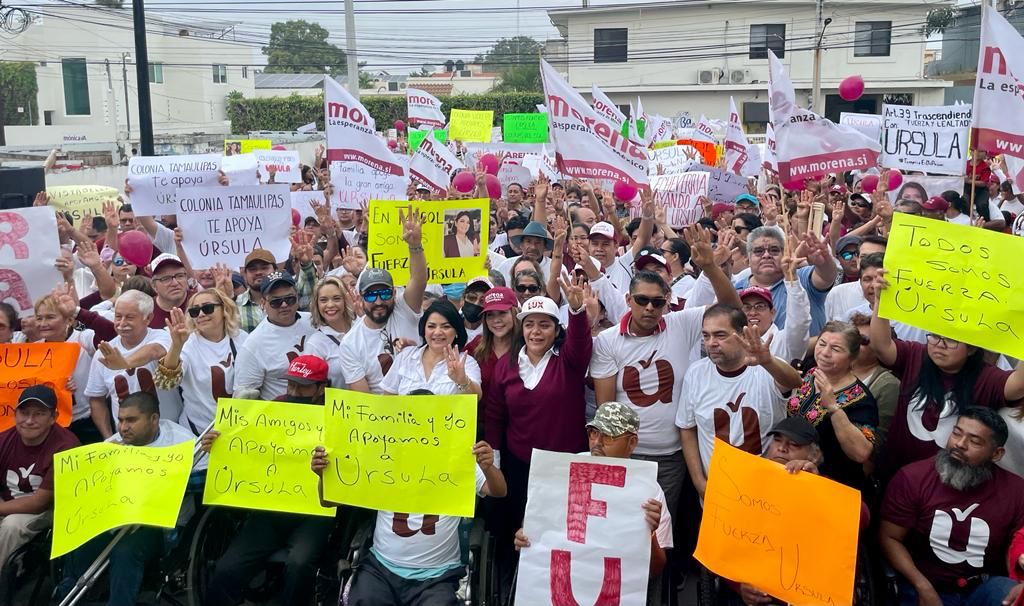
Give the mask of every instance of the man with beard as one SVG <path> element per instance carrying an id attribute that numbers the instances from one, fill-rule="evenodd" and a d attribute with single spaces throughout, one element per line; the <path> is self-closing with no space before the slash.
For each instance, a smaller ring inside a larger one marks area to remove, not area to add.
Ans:
<path id="1" fill-rule="evenodd" d="M 504 277 L 507 283 L 512 284 L 512 270 L 518 261 L 523 258 L 535 261 L 540 265 L 545 281 L 550 270 L 551 261 L 550 254 L 553 248 L 554 241 L 547 229 L 541 222 L 531 221 L 520 234 L 510 237 L 510 242 L 513 247 L 519 247 L 521 255 L 509 258 L 496 268 Z"/>
<path id="2" fill-rule="evenodd" d="M 996 465 L 1003 455 L 1008 433 L 1007 425 L 997 412 L 989 408 L 971 407 L 961 413 L 944 449 L 931 458 L 911 463 L 899 471 L 890 482 L 881 510 L 880 544 L 884 555 L 899 575 L 900 604 L 927 606 L 957 605 L 996 606 L 1014 604 L 1023 586 L 1006 577 L 1006 554 L 1015 531 L 1024 525 L 1024 480 Z"/>
<path id="3" fill-rule="evenodd" d="M 418 342 L 419 334 L 418 326 L 427 279 L 427 269 L 422 242 L 422 230 L 423 216 L 417 211 L 410 210 L 408 214 L 399 213 L 403 226 L 403 238 L 408 245 L 410 277 L 407 285 L 399 298 L 392 276 L 386 269 L 367 267 L 357 279 L 357 289 L 363 301 L 364 316 L 352 326 L 341 342 L 342 373 L 351 390 L 380 394 L 380 383 L 389 369 L 396 353 L 395 345 L 403 340 Z"/>

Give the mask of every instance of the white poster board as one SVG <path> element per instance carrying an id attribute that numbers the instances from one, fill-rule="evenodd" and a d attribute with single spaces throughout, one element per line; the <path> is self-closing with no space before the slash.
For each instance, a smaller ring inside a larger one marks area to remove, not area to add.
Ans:
<path id="1" fill-rule="evenodd" d="M 867 114 L 848 112 L 841 112 L 839 124 L 848 126 L 875 140 L 880 139 L 882 130 L 883 122 L 882 117 L 876 114 Z"/>
<path id="2" fill-rule="evenodd" d="M 222 156 L 218 154 L 136 157 L 130 159 L 128 169 L 128 182 L 132 189 L 130 200 L 135 215 L 154 216 L 176 213 L 176 192 L 193 187 L 214 186 L 218 184 L 218 173 Z"/>
<path id="3" fill-rule="evenodd" d="M 649 165 L 649 175 L 654 176 L 660 173 L 664 175 L 669 175 L 687 172 L 695 164 L 699 164 L 701 157 L 699 152 L 694 147 L 687 145 L 674 145 L 656 149 L 647 150 Z"/>
<path id="4" fill-rule="evenodd" d="M 252 186 L 259 185 L 258 161 L 255 155 L 251 153 L 247 154 L 239 154 L 221 157 L 221 170 L 229 180 L 229 184 L 233 186 Z"/>
<path id="5" fill-rule="evenodd" d="M 408 177 L 391 174 L 374 169 L 364 164 L 353 162 L 331 162 L 330 167 L 331 181 L 335 191 L 335 199 L 332 199 L 332 208 L 365 210 L 370 199 L 389 200 L 407 200 Z"/>
<path id="6" fill-rule="evenodd" d="M 36 300 L 52 291 L 64 279 L 55 267 L 60 250 L 55 211 L 51 206 L 44 206 L 4 210 L 0 210 L 0 300 L 13 306 L 20 317 L 34 316 L 33 304 Z"/>
<path id="7" fill-rule="evenodd" d="M 257 150 L 252 153 L 256 157 L 260 180 L 268 183 L 271 169 L 275 174 L 274 179 L 275 183 L 302 183 L 300 159 L 298 151 L 275 150 Z"/>
<path id="8" fill-rule="evenodd" d="M 883 105 L 884 127 L 883 131 L 881 165 L 888 168 L 895 168 L 905 171 L 917 171 L 945 175 L 964 175 L 967 163 L 968 130 L 971 123 L 972 105 L 930 106 L 911 106 Z"/>
<path id="9" fill-rule="evenodd" d="M 703 215 L 703 209 L 699 199 L 703 196 L 707 196 L 710 178 L 710 174 L 706 172 L 686 172 L 679 174 L 664 175 L 651 177 L 651 184 L 654 200 L 656 204 L 665 208 L 666 212 L 666 219 L 671 227 L 675 229 L 690 225 L 698 221 Z"/>

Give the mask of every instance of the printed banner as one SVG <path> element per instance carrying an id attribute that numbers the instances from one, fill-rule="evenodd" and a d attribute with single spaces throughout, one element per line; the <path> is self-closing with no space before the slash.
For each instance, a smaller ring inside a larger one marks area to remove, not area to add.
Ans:
<path id="1" fill-rule="evenodd" d="M 731 172 L 744 177 L 757 176 L 760 172 L 760 158 L 756 149 L 750 145 L 743 130 L 733 98 L 730 96 L 730 115 L 724 144 L 726 159 L 726 168 Z"/>
<path id="2" fill-rule="evenodd" d="M 248 509 L 326 516 L 334 516 L 335 508 L 321 508 L 318 493 L 318 478 L 309 467 L 314 448 L 323 444 L 324 411 L 321 406 L 280 402 L 255 401 L 219 398 L 215 428 L 220 433 L 209 454 L 209 469 L 203 496 L 203 504 L 231 506 Z"/>
<path id="3" fill-rule="evenodd" d="M 650 134 L 651 143 L 656 143 L 672 139 L 673 129 L 672 120 L 659 115 L 650 115 L 648 118 L 647 129 Z"/>
<path id="4" fill-rule="evenodd" d="M 617 130 L 621 129 L 627 118 L 623 112 L 608 98 L 604 92 L 600 90 L 596 84 L 592 84 L 592 95 L 593 101 L 592 106 L 594 110 Z"/>
<path id="5" fill-rule="evenodd" d="M 51 387 L 57 396 L 57 423 L 65 428 L 72 422 L 73 393 L 66 388 L 68 379 L 73 375 L 78 360 L 80 345 L 76 343 L 42 343 L 0 344 L 0 432 L 15 426 L 14 412 L 22 391 L 31 386 L 42 384 Z"/>
<path id="6" fill-rule="evenodd" d="M 260 150 L 253 153 L 257 160 L 260 180 L 265 183 L 269 181 L 271 171 L 273 171 L 275 183 L 302 183 L 300 156 L 298 151 L 274 150 Z"/>
<path id="7" fill-rule="evenodd" d="M 375 122 L 364 106 L 332 78 L 324 78 L 325 91 L 325 127 L 327 138 L 327 162 L 342 161 L 352 161 L 362 163 L 386 173 L 403 177 L 405 173 L 404 168 L 399 164 L 383 139 L 377 135 Z"/>
<path id="8" fill-rule="evenodd" d="M 221 158 L 221 170 L 229 180 L 229 184 L 233 186 L 255 186 L 260 184 L 260 179 L 257 159 L 253 153 L 244 154 L 226 155 Z"/>
<path id="9" fill-rule="evenodd" d="M 224 139 L 224 148 L 223 155 L 229 156 L 245 154 L 249 154 L 257 150 L 270 150 L 272 147 L 272 140 L 243 139 Z"/>
<path id="10" fill-rule="evenodd" d="M 873 140 L 880 140 L 883 126 L 883 121 L 882 116 L 875 114 L 868 114 L 848 112 L 841 112 L 839 124 L 853 128 Z"/>
<path id="11" fill-rule="evenodd" d="M 128 174 L 128 182 L 133 190 L 129 200 L 136 215 L 153 216 L 175 214 L 177 206 L 176 194 L 189 188 L 218 185 L 221 156 L 217 154 L 170 156 L 136 156 L 129 159 Z"/>
<path id="12" fill-rule="evenodd" d="M 770 121 L 766 125 L 766 138 L 764 150 L 762 166 L 766 169 L 778 173 L 777 146 L 773 126 Z"/>
<path id="13" fill-rule="evenodd" d="M 63 278 L 55 267 L 55 263 L 60 254 L 60 250 L 55 211 L 51 206 L 0 210 L 0 300 L 11 304 L 21 317 L 34 316 L 34 302 L 63 282 Z"/>
<path id="14" fill-rule="evenodd" d="M 717 143 L 716 131 L 710 120 L 709 120 L 703 115 L 701 115 L 700 119 L 693 128 L 694 132 L 693 135 L 696 139 L 704 141 L 708 143 Z"/>
<path id="15" fill-rule="evenodd" d="M 324 408 L 325 444 L 330 463 L 323 475 L 323 491 L 326 500 L 372 509 L 411 513 L 470 517 L 474 516 L 476 463 L 472 451 L 476 436 L 476 397 L 472 395 L 438 396 L 383 396 L 328 388 Z"/>
<path id="16" fill-rule="evenodd" d="M 637 186 L 645 185 L 649 182 L 646 150 L 624 138 L 618 130 L 586 103 L 582 98 L 546 61 L 541 60 L 541 71 L 549 115 L 552 140 L 555 144 L 557 161 L 561 173 L 566 177 L 596 180 L 611 188 L 615 181 L 623 181 Z"/>
<path id="17" fill-rule="evenodd" d="M 895 203 L 898 199 L 906 199 L 922 203 L 927 201 L 930 197 L 940 195 L 944 192 L 952 190 L 962 195 L 964 190 L 964 181 L 962 177 L 913 175 L 905 175 L 903 182 L 899 189 L 887 192 L 891 202 Z"/>
<path id="18" fill-rule="evenodd" d="M 373 169 L 366 165 L 353 162 L 331 162 L 330 167 L 331 180 L 337 200 L 336 208 L 365 210 L 370 199 L 393 200 L 407 200 L 407 195 L 408 178 L 391 174 Z"/>
<path id="19" fill-rule="evenodd" d="M 491 142 L 493 123 L 493 111 L 452 109 L 450 113 L 449 135 L 454 141 L 469 142 Z"/>
<path id="20" fill-rule="evenodd" d="M 430 189 L 433 194 L 438 195 L 446 194 L 448 188 L 455 173 L 464 168 L 463 164 L 450 148 L 432 137 L 427 137 L 419 145 L 412 157 L 409 167 L 410 177 Z"/>
<path id="21" fill-rule="evenodd" d="M 134 525 L 174 528 L 192 467 L 194 442 L 186 441 L 176 445 L 165 447 L 136 447 L 104 442 L 88 445 L 57 453 L 53 461 L 54 483 L 53 537 L 51 559 L 68 553 L 104 532 L 121 526 Z"/>
<path id="22" fill-rule="evenodd" d="M 403 228 L 398 212 L 407 213 L 411 207 L 424 213 L 425 221 L 422 227 L 422 240 L 428 268 L 428 284 L 441 284 L 465 282 L 474 277 L 487 275 L 485 264 L 489 226 L 489 200 L 485 199 L 413 202 L 370 200 L 369 205 L 368 264 L 373 267 L 383 268 L 390 272 L 396 286 L 405 286 L 409 279 L 409 249 L 402 237 Z"/>
<path id="23" fill-rule="evenodd" d="M 784 186 L 832 173 L 875 167 L 882 148 L 877 139 L 870 139 L 855 129 L 834 123 L 810 111 L 797 106 L 793 86 L 780 60 L 769 50 L 770 75 L 769 90 L 769 108 L 774 128 L 780 180 Z"/>
<path id="24" fill-rule="evenodd" d="M 646 605 L 651 549 L 651 532 L 644 515 L 643 504 L 658 495 L 657 464 L 647 461 L 558 453 L 535 449 L 532 454 L 523 531 L 532 544 L 520 552 L 516 606 L 556 604 L 607 604 Z"/>
<path id="25" fill-rule="evenodd" d="M 706 172 L 686 172 L 684 173 L 651 177 L 651 185 L 655 203 L 665 208 L 667 221 L 671 227 L 677 229 L 696 223 L 703 215 L 703 208 L 700 202 L 700 198 L 708 195 L 710 174 Z"/>
<path id="26" fill-rule="evenodd" d="M 69 185 L 67 186 L 51 186 L 46 189 L 49 199 L 49 205 L 61 212 L 67 212 L 72 216 L 74 226 L 80 227 L 83 214 L 90 214 L 95 217 L 102 216 L 102 205 L 104 201 L 115 201 L 120 193 L 117 188 L 98 185 Z"/>
<path id="27" fill-rule="evenodd" d="M 1024 275 L 1012 269 L 1024 256 L 1024 239 L 1010 235 L 897 212 L 894 216 L 885 257 L 886 276 L 890 285 L 881 295 L 879 315 L 914 326 L 923 330 L 1020 359 L 1024 356 Z"/>
<path id="28" fill-rule="evenodd" d="M 503 115 L 503 141 L 509 143 L 547 143 L 549 139 L 549 128 L 548 117 L 546 113 L 517 113 Z"/>
<path id="29" fill-rule="evenodd" d="M 905 171 L 916 171 L 947 175 L 963 175 L 967 164 L 968 131 L 971 123 L 971 105 L 931 106 L 909 106 L 883 105 L 884 128 L 883 135 L 883 151 L 880 164 L 888 168 L 895 168 Z"/>
<path id="30" fill-rule="evenodd" d="M 183 189 L 177 196 L 176 210 L 178 225 L 184 233 L 183 247 L 194 268 L 199 269 L 222 263 L 231 268 L 241 268 L 249 252 L 256 248 L 268 249 L 276 259 L 287 259 L 290 250 L 289 229 L 292 225 L 291 214 L 290 187 L 285 184 L 242 187 L 208 187 Z"/>
<path id="31" fill-rule="evenodd" d="M 971 135 L 973 147 L 994 154 L 1004 154 L 1024 159 L 1024 98 L 1021 93 L 1024 76 L 1024 40 L 1018 30 L 993 8 L 983 3 L 980 45 L 977 69 L 977 78 L 973 104 L 974 111 Z"/>
<path id="32" fill-rule="evenodd" d="M 698 542 L 694 556 L 712 572 L 737 582 L 750 584 L 787 603 L 800 605 L 821 604 L 852 605 L 861 502 L 859 491 L 812 473 L 789 474 L 781 464 L 747 453 L 717 438 L 709 468 Z M 815 523 L 810 525 L 793 524 L 793 520 L 808 511 L 815 511 Z"/>
<path id="33" fill-rule="evenodd" d="M 443 103 L 428 92 L 413 88 L 406 88 L 407 112 L 410 123 L 421 125 L 443 128 L 446 122 L 442 109 Z"/>

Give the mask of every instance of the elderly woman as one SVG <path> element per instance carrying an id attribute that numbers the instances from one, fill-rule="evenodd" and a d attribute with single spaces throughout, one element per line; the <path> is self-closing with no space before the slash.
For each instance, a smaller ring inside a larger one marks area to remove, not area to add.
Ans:
<path id="1" fill-rule="evenodd" d="M 847 323 L 832 321 L 824 326 L 815 344 L 814 355 L 817 366 L 806 373 L 802 385 L 788 403 L 789 416 L 802 416 L 818 429 L 824 459 L 822 474 L 857 489 L 865 488 L 864 464 L 872 457 L 879 418 L 877 403 L 867 386 L 854 373 L 854 363 L 860 353 L 861 335 L 855 327 Z"/>
<path id="2" fill-rule="evenodd" d="M 340 277 L 328 276 L 321 280 L 314 288 L 311 306 L 311 325 L 317 330 L 309 336 L 307 343 L 309 353 L 318 356 L 327 362 L 329 367 L 329 379 L 332 387 L 346 388 L 341 366 L 340 342 L 343 337 L 351 328 L 355 316 L 348 295 L 350 291 Z"/>
<path id="3" fill-rule="evenodd" d="M 171 340 L 171 347 L 157 365 L 155 381 L 159 388 L 168 389 L 180 385 L 183 402 L 182 424 L 198 435 L 214 420 L 218 398 L 232 396 L 234 385 L 234 374 L 238 352 L 246 340 L 247 334 L 239 330 L 239 312 L 234 302 L 217 289 L 207 289 L 194 294 L 186 307 L 187 317 L 181 310 L 173 309 L 167 322 Z"/>
<path id="4" fill-rule="evenodd" d="M 514 291 L 520 307 L 530 298 L 536 297 L 542 293 L 544 286 L 544 280 L 540 273 L 533 270 L 527 269 L 514 274 L 512 280 L 512 288 Z"/>

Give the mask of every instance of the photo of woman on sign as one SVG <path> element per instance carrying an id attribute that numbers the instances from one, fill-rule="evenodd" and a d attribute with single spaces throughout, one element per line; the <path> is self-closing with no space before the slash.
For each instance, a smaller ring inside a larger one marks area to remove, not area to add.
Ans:
<path id="1" fill-rule="evenodd" d="M 479 229 L 480 213 L 479 209 L 454 209 L 445 212 L 445 220 L 446 232 L 443 245 L 443 256 L 447 258 L 474 257 L 480 255 Z"/>

